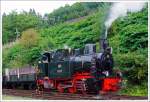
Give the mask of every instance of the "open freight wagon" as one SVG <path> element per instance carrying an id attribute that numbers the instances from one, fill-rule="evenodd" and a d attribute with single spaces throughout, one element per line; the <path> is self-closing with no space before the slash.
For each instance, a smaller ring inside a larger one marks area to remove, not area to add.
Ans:
<path id="1" fill-rule="evenodd" d="M 3 83 L 3 87 L 12 88 L 23 87 L 21 88 L 30 89 L 28 88 L 33 89 L 35 89 L 36 83 L 36 73 L 35 68 L 34 68 L 30 66 L 22 68 L 6 69 L 5 70 L 5 75 L 2 77 L 6 80 L 2 80 L 4 81 Z"/>

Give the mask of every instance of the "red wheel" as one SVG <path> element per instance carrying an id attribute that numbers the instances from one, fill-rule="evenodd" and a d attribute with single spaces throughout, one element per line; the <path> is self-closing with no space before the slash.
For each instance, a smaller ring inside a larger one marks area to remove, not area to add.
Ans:
<path id="1" fill-rule="evenodd" d="M 76 92 L 74 88 L 68 88 L 69 93 L 75 93 Z"/>
<path id="2" fill-rule="evenodd" d="M 61 86 L 60 83 L 57 87 L 58 91 L 62 93 L 64 92 L 64 90 Z"/>

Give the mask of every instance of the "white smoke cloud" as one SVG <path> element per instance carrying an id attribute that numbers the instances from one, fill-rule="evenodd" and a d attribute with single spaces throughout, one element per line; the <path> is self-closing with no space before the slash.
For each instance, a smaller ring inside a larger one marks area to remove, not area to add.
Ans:
<path id="1" fill-rule="evenodd" d="M 122 2 L 120 3 L 119 1 L 118 3 L 114 3 L 111 8 L 109 14 L 109 15 L 105 23 L 106 28 L 109 28 L 111 26 L 112 22 L 116 20 L 118 17 L 125 16 L 127 15 L 127 12 L 137 12 L 141 10 L 142 10 L 143 6 L 144 8 L 145 3 L 143 2 Z"/>

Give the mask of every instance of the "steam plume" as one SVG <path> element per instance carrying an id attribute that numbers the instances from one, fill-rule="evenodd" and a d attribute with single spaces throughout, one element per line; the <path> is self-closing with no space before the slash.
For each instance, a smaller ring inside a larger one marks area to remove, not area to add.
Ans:
<path id="1" fill-rule="evenodd" d="M 120 2 L 122 3 L 117 2 L 119 3 L 114 3 L 110 9 L 108 17 L 106 20 L 105 25 L 106 29 L 105 33 L 105 37 L 107 37 L 107 30 L 111 25 L 113 22 L 114 21 L 119 17 L 124 16 L 128 15 L 127 14 L 127 12 L 137 12 L 141 10 L 142 10 L 143 6 L 144 8 L 145 3 L 143 2 Z"/>

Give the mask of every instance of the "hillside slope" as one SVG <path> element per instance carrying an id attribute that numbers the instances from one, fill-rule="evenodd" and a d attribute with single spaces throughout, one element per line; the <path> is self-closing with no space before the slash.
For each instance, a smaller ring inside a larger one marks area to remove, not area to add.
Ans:
<path id="1" fill-rule="evenodd" d="M 4 44 L 15 41 L 18 37 L 20 38 L 22 34 L 23 31 L 29 28 L 33 28 L 37 29 L 46 28 L 50 27 L 54 25 L 68 21 L 82 17 L 90 15 L 92 15 L 93 12 L 98 12 L 100 8 L 105 8 L 109 6 L 110 6 L 111 3 L 99 2 L 86 2 L 78 3 L 78 2 L 72 5 L 73 6 L 66 5 L 55 10 L 51 13 L 46 14 L 43 16 L 42 16 L 33 9 L 30 9 L 29 12 L 25 11 L 23 11 L 19 13 L 16 11 L 15 10 L 9 13 L 10 14 L 5 14 L 5 12 L 2 16 L 2 22 L 3 20 L 2 26 L 3 32 L 2 37 L 3 35 L 2 43 Z"/>
<path id="2" fill-rule="evenodd" d="M 117 20 L 112 24 L 111 29 L 109 29 L 109 41 L 111 45 L 113 48 L 113 53 L 115 60 L 115 65 L 116 67 L 121 69 L 125 73 L 123 75 L 128 81 L 129 86 L 125 89 L 127 90 L 123 90 L 123 93 L 127 93 L 133 95 L 147 95 L 148 91 L 148 85 L 147 87 L 148 77 L 148 33 L 148 10 L 146 6 L 142 11 L 135 13 L 129 13 L 128 16 L 124 17 L 121 18 Z"/>

